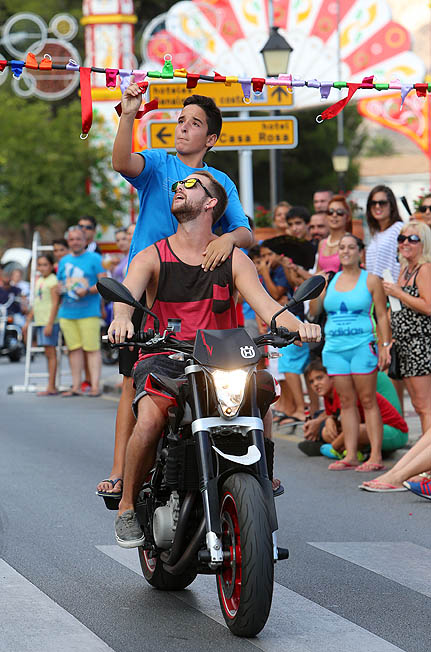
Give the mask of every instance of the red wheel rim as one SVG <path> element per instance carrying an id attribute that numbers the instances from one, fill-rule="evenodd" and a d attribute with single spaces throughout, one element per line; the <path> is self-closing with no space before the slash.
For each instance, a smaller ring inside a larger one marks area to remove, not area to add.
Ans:
<path id="1" fill-rule="evenodd" d="M 139 551 L 149 572 L 154 573 L 156 567 L 156 563 L 157 561 L 155 557 L 149 557 L 149 553 L 146 549 L 140 548 Z"/>
<path id="2" fill-rule="evenodd" d="M 238 515 L 235 501 L 233 497 L 230 493 L 226 493 L 223 498 L 221 509 L 221 518 L 222 532 L 223 552 L 229 552 L 229 559 L 225 560 L 221 570 L 218 575 L 218 581 L 220 594 L 224 610 L 227 616 L 232 619 L 236 616 L 240 604 L 241 582 L 242 571 L 241 566 L 241 545 Z"/>

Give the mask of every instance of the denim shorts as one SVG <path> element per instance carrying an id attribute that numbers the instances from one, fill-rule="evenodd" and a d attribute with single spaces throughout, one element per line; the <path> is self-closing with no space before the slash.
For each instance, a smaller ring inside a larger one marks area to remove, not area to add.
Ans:
<path id="1" fill-rule="evenodd" d="M 327 351 L 324 346 L 322 353 L 322 362 L 330 376 L 339 375 L 347 375 L 356 374 L 360 375 L 371 374 L 377 369 L 378 363 L 378 358 L 375 341 L 361 344 L 354 348 L 343 351 Z"/>
<path id="2" fill-rule="evenodd" d="M 52 332 L 50 336 L 46 336 L 44 333 L 45 326 L 35 326 L 37 341 L 37 345 L 45 347 L 46 346 L 57 346 L 58 342 L 59 332 L 59 324 L 57 323 L 53 325 Z"/>

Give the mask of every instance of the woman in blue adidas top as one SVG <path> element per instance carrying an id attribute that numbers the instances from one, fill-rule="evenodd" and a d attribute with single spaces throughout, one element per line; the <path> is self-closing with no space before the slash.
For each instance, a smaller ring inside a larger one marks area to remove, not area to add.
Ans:
<path id="1" fill-rule="evenodd" d="M 381 453 L 383 426 L 376 398 L 377 369 L 386 369 L 390 360 L 389 348 L 391 333 L 386 308 L 386 299 L 381 280 L 360 267 L 361 252 L 363 248 L 363 242 L 349 233 L 341 238 L 339 245 L 339 254 L 342 271 L 337 273 L 327 287 L 323 305 L 327 314 L 327 321 L 325 327 L 325 343 L 322 355 L 322 360 L 330 376 L 334 376 L 335 386 L 341 402 L 341 419 L 347 453 L 344 459 L 338 460 L 329 466 L 330 470 L 354 469 L 365 472 L 383 469 Z M 357 451 L 359 432 L 359 417 L 357 407 L 358 397 L 364 409 L 367 430 L 370 434 L 371 452 L 368 461 L 358 466 Z M 381 339 L 377 350 L 375 338 L 375 325 L 371 316 L 373 305 L 378 320 Z"/>

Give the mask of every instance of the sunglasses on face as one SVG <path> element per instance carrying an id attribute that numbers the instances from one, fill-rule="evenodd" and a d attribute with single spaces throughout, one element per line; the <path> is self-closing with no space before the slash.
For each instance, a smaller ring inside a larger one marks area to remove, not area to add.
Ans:
<path id="1" fill-rule="evenodd" d="M 415 244 L 421 242 L 421 240 L 419 236 L 415 234 L 413 234 L 408 236 L 401 234 L 397 237 L 398 244 L 399 243 L 403 243 L 407 240 L 410 244 Z"/>
<path id="2" fill-rule="evenodd" d="M 189 178 L 185 180 L 180 180 L 173 183 L 171 187 L 172 192 L 176 192 L 177 189 L 180 183 L 182 185 L 187 189 L 190 189 L 194 187 L 198 184 L 203 188 L 208 197 L 212 198 L 212 197 L 208 190 L 202 183 L 199 178 Z"/>
<path id="3" fill-rule="evenodd" d="M 92 225 L 88 225 L 78 224 L 79 228 L 87 230 L 94 230 L 94 227 Z"/>
<path id="4" fill-rule="evenodd" d="M 423 206 L 419 206 L 419 210 L 421 213 L 425 213 L 426 211 L 430 211 L 431 213 L 431 205 L 421 205 Z"/>
<path id="5" fill-rule="evenodd" d="M 371 200 L 370 202 L 370 206 L 372 207 L 381 206 L 385 206 L 389 204 L 389 201 L 387 200 Z"/>
<path id="6" fill-rule="evenodd" d="M 346 214 L 346 211 L 342 209 L 329 209 L 327 212 L 328 215 L 333 215 L 342 216 Z"/>

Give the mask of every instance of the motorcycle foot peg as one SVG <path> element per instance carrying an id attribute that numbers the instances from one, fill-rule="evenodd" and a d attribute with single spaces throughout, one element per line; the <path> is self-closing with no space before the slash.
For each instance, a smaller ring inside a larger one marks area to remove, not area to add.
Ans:
<path id="1" fill-rule="evenodd" d="M 279 547 L 277 548 L 278 552 L 278 561 L 285 560 L 289 558 L 289 550 L 286 548 Z"/>
<path id="2" fill-rule="evenodd" d="M 200 550 L 198 553 L 198 558 L 199 562 L 208 563 L 212 562 L 211 561 L 211 555 L 209 551 L 205 549 L 206 550 Z M 230 552 L 228 551 L 223 551 L 223 561 L 230 561 Z"/>

